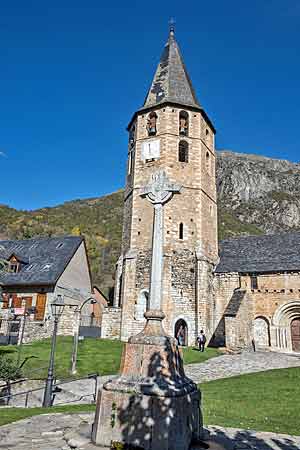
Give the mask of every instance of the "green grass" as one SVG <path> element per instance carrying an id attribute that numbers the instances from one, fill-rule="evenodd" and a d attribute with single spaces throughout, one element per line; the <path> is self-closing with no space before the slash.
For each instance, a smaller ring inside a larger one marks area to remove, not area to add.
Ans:
<path id="1" fill-rule="evenodd" d="M 208 382 L 200 385 L 203 396 L 204 423 L 214 425 L 284 433 L 300 435 L 300 424 L 299 420 L 300 414 L 300 368 L 290 368 L 288 369 L 280 369 Z"/>
<path id="2" fill-rule="evenodd" d="M 83 377 L 90 373 L 99 372 L 100 375 L 108 375 L 117 373 L 119 369 L 122 350 L 124 344 L 118 340 L 98 339 L 86 339 L 79 342 L 78 353 L 77 372 L 76 377 Z M 50 340 L 46 339 L 22 346 L 22 361 L 25 357 L 34 356 L 37 358 L 31 358 L 24 366 L 24 376 L 33 379 L 40 379 L 45 378 L 49 359 L 50 349 Z M 58 379 L 70 378 L 70 365 L 72 349 L 72 337 L 58 337 L 57 341 L 56 358 L 56 375 Z M 219 354 L 218 350 L 214 349 L 208 349 L 202 353 L 190 347 L 183 350 L 185 364 L 195 363 L 204 361 Z M 17 358 L 18 351 L 18 347 L 14 346 L 0 346 L 0 355 L 8 352 L 10 356 Z"/>
<path id="3" fill-rule="evenodd" d="M 105 339 L 86 339 L 79 342 L 78 348 L 77 371 L 76 377 L 81 377 L 91 373 L 99 372 L 100 375 L 107 375 L 117 373 L 119 368 L 122 349 L 124 344 L 119 341 Z M 34 379 L 40 379 L 46 376 L 50 352 L 50 340 L 46 339 L 29 344 L 23 345 L 21 361 L 24 357 L 33 356 L 37 357 L 29 360 L 24 366 L 24 375 L 29 378 Z M 61 379 L 71 377 L 70 372 L 72 345 L 72 337 L 58 337 L 55 358 L 56 376 Z M 15 346 L 0 346 L 0 354 L 9 352 L 10 356 L 17 357 L 18 348 Z M 44 368 L 41 370 L 36 370 L 40 368 Z"/>
<path id="4" fill-rule="evenodd" d="M 300 368 L 291 368 L 268 371 L 260 373 L 245 375 L 204 383 L 200 386 L 203 398 L 204 424 L 209 425 L 215 425 L 262 431 L 267 431 L 299 435 L 300 431 L 299 421 L 300 413 L 300 382 Z M 94 405 L 67 405 L 47 409 L 41 408 L 6 408 L 0 409 L 0 425 L 18 420 L 38 414 L 60 412 L 70 413 L 94 411 Z"/>
<path id="5" fill-rule="evenodd" d="M 204 352 L 201 352 L 197 349 L 193 347 L 188 347 L 183 349 L 183 354 L 184 364 L 191 364 L 203 362 L 211 358 L 222 355 L 221 354 L 221 353 L 218 349 L 214 348 L 206 348 Z"/>
<path id="6" fill-rule="evenodd" d="M 54 413 L 80 413 L 93 412 L 95 409 L 95 405 L 85 404 L 81 404 L 79 405 L 75 405 L 55 406 L 51 408 L 44 408 L 40 407 L 32 408 L 0 408 L 0 426 L 36 415 Z"/>

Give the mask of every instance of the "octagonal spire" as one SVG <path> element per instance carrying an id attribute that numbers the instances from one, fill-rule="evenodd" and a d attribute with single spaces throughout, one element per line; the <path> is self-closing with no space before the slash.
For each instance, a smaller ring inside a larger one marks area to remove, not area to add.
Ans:
<path id="1" fill-rule="evenodd" d="M 175 39 L 174 32 L 174 27 L 170 27 L 169 37 L 164 49 L 150 88 L 147 94 L 143 107 L 146 108 L 154 106 L 164 102 L 170 102 L 194 107 L 201 108 L 196 96 L 182 57 L 179 47 Z"/>

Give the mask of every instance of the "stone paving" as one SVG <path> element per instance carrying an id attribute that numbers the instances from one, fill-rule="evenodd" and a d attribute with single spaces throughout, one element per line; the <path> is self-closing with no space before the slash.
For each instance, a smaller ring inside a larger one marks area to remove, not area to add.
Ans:
<path id="1" fill-rule="evenodd" d="M 272 352 L 261 352 L 243 352 L 239 354 L 227 354 L 210 359 L 203 363 L 191 364 L 185 366 L 185 372 L 187 376 L 191 378 L 194 382 L 199 383 L 217 379 L 230 377 L 243 374 L 282 368 L 295 367 L 300 366 L 300 354 L 288 354 Z"/>
<path id="2" fill-rule="evenodd" d="M 7 425 L 0 427 L 0 450 L 68 450 L 72 449 L 91 450 L 99 450 L 99 447 L 92 445 L 89 441 L 89 437 L 94 414 L 46 414 L 23 420 Z M 211 426 L 207 428 L 207 442 L 211 450 L 221 449 L 234 450 L 300 450 L 300 436 L 294 436 L 264 432 L 258 432 L 247 430 Z"/>

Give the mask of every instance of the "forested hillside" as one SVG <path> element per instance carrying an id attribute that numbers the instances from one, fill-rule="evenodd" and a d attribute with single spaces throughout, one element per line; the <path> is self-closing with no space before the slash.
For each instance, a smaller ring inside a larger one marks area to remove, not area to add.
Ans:
<path id="1" fill-rule="evenodd" d="M 300 166 L 291 162 L 231 152 L 219 152 L 217 167 L 217 183 L 219 203 L 219 239 L 247 234 L 255 234 L 294 230 L 300 230 Z M 98 285 L 107 293 L 108 287 L 113 285 L 114 266 L 119 255 L 122 229 L 122 211 L 123 191 L 119 191 L 99 198 L 71 201 L 55 207 L 41 209 L 33 211 L 18 211 L 7 206 L 0 206 L 0 239 L 10 238 L 14 239 L 70 234 L 83 234 L 86 238 L 94 284 Z"/>

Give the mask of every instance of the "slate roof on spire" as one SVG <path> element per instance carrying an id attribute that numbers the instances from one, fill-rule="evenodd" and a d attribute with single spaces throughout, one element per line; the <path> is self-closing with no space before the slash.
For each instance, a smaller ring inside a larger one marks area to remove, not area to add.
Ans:
<path id="1" fill-rule="evenodd" d="M 146 97 L 143 108 L 146 108 L 157 105 L 164 102 L 170 102 L 198 108 L 202 108 L 196 97 L 192 84 L 188 74 L 178 45 L 175 39 L 173 27 L 170 30 L 168 42 L 166 44 L 150 88 Z"/>

